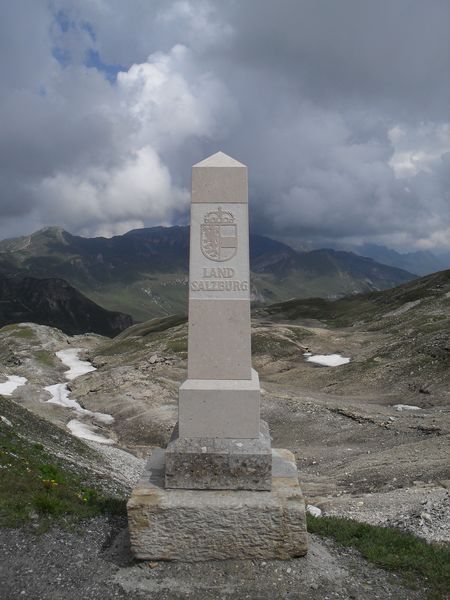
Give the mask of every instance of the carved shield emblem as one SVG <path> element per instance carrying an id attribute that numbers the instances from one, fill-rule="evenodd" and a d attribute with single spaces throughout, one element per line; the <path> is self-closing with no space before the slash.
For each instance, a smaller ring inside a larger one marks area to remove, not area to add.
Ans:
<path id="1" fill-rule="evenodd" d="M 237 226 L 234 215 L 230 212 L 222 210 L 220 206 L 217 211 L 210 212 L 205 215 L 203 224 L 201 224 L 201 237 L 200 235 L 201 250 L 204 256 L 209 259 L 218 262 L 224 262 L 229 260 L 236 255 L 238 242 L 237 237 Z"/>

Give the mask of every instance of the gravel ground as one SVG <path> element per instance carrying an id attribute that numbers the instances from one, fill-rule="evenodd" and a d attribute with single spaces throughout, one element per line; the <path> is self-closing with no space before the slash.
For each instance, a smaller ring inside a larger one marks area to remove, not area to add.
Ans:
<path id="1" fill-rule="evenodd" d="M 142 474 L 146 460 L 138 458 L 126 451 L 113 446 L 108 446 L 94 442 L 86 441 L 85 443 L 103 456 L 110 470 L 110 475 L 114 480 L 118 480 L 124 487 L 131 490 L 138 481 Z"/>
<path id="2" fill-rule="evenodd" d="M 5 529 L 0 531 L 0 551 L 3 558 L 0 568 L 0 585 L 2 600 L 28 599 L 34 600 L 107 600 L 112 598 L 140 600 L 173 600 L 184 599 L 207 600 L 230 599 L 271 600 L 380 599 L 413 600 L 425 597 L 423 590 L 415 591 L 403 587 L 398 576 L 381 571 L 363 560 L 356 551 L 337 548 L 330 542 L 311 535 L 309 556 L 288 561 L 231 561 L 198 563 L 134 562 L 129 552 L 127 530 L 123 519 L 110 520 L 97 518 L 85 523 L 78 533 L 55 529 L 40 536 L 20 530 Z"/>
<path id="3" fill-rule="evenodd" d="M 361 522 L 392 527 L 412 532 L 430 542 L 445 542 L 450 543 L 450 499 L 448 490 L 443 487 L 439 488 L 430 485 L 425 487 L 420 486 L 409 489 L 402 489 L 384 493 L 335 498 L 325 503 L 321 506 L 324 515 L 331 516 L 347 517 Z"/>

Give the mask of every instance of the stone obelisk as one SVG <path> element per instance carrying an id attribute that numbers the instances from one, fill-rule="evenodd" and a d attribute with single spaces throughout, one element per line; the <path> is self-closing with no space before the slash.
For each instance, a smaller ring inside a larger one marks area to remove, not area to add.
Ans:
<path id="1" fill-rule="evenodd" d="M 153 449 L 142 478 L 133 491 L 127 506 L 131 546 L 134 556 L 140 559 L 198 561 L 217 559 L 285 559 L 307 553 L 307 538 L 304 499 L 300 489 L 294 455 L 287 450 L 272 449 L 267 424 L 260 420 L 260 389 L 258 376 L 251 366 L 248 203 L 246 166 L 220 152 L 193 166 L 192 174 L 188 346 L 188 378 L 179 388 L 179 419 L 166 449 Z"/>
<path id="2" fill-rule="evenodd" d="M 260 389 L 258 376 L 251 365 L 249 236 L 247 167 L 221 152 L 212 156 L 193 166 L 190 241 L 188 351 L 188 378 L 179 389 L 179 424 L 166 452 L 166 486 L 174 488 L 207 489 L 250 489 L 269 490 L 271 486 L 271 457 L 270 438 L 267 425 L 260 421 Z"/>

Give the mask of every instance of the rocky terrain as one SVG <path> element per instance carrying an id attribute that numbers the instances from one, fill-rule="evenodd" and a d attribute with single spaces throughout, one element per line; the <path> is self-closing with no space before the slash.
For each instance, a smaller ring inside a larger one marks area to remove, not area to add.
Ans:
<path id="1" fill-rule="evenodd" d="M 313 512 L 402 529 L 429 541 L 450 543 L 450 491 L 449 446 L 450 422 L 450 271 L 445 271 L 391 290 L 332 302 L 318 299 L 288 302 L 255 311 L 252 333 L 254 367 L 259 371 L 263 388 L 262 417 L 269 422 L 274 447 L 287 447 L 296 454 L 302 487 Z M 186 317 L 174 316 L 134 325 L 112 340 L 93 334 L 70 337 L 53 328 L 28 324 L 6 326 L 0 330 L 0 384 L 10 377 L 27 379 L 0 402 L 1 428 L 18 430 L 20 435 L 49 446 L 49 450 L 72 465 L 77 463 L 76 442 L 87 449 L 80 463 L 88 477 L 125 498 L 152 447 L 166 444 L 176 419 L 177 387 L 186 375 L 187 339 Z M 204 564 L 200 565 L 134 563 L 127 552 L 125 522 L 100 516 L 89 522 L 79 535 L 60 529 L 37 538 L 26 530 L 5 530 L 0 537 L 3 550 L 11 557 L 0 574 L 8 598 L 122 598 L 427 598 L 421 586 L 412 591 L 399 576 L 379 571 L 352 551 L 313 535 L 309 557 L 285 562 Z M 63 384 L 75 406 L 52 403 L 48 386 Z M 68 380 L 68 349 L 76 360 L 87 359 L 89 371 Z M 68 425 L 75 420 L 84 426 L 73 429 L 79 440 L 70 435 Z M 43 423 L 54 429 L 39 433 Z M 25 409 L 34 417 L 24 419 Z"/>

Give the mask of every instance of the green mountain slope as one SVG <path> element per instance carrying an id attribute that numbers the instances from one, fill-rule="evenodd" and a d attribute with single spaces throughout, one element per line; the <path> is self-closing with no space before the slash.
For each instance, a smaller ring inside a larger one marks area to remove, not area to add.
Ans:
<path id="1" fill-rule="evenodd" d="M 26 278 L 13 280 L 0 277 L 0 327 L 9 324 L 24 322 L 29 322 L 56 327 L 70 335 L 91 332 L 113 337 L 132 324 L 131 316 L 122 313 L 105 310 L 84 296 L 65 281 L 60 279 L 46 279 Z"/>
<path id="2" fill-rule="evenodd" d="M 329 331 L 338 328 L 351 332 L 355 336 L 361 331 L 378 340 L 374 351 L 366 356 L 366 361 L 352 362 L 343 369 L 336 371 L 342 384 L 354 378 L 363 377 L 369 372 L 376 373 L 378 380 L 389 381 L 390 389 L 402 382 L 426 395 L 430 386 L 442 386 L 448 390 L 448 380 L 450 373 L 450 270 L 446 270 L 413 281 L 389 290 L 357 295 L 332 301 L 319 298 L 297 299 L 256 310 L 256 316 L 279 324 L 300 325 L 325 325 Z"/>
<path id="3" fill-rule="evenodd" d="M 189 227 L 158 227 L 136 230 L 109 239 L 74 236 L 59 228 L 46 228 L 28 236 L 0 242 L 0 275 L 10 277 L 63 278 L 93 301 L 108 309 L 130 313 L 137 321 L 187 310 Z M 320 250 L 309 252 L 297 252 L 285 244 L 257 235 L 250 235 L 250 251 L 252 275 L 252 299 L 260 303 L 274 302 L 294 297 L 321 296 L 331 298 L 364 291 L 384 289 L 411 280 L 415 275 L 347 252 Z"/>

